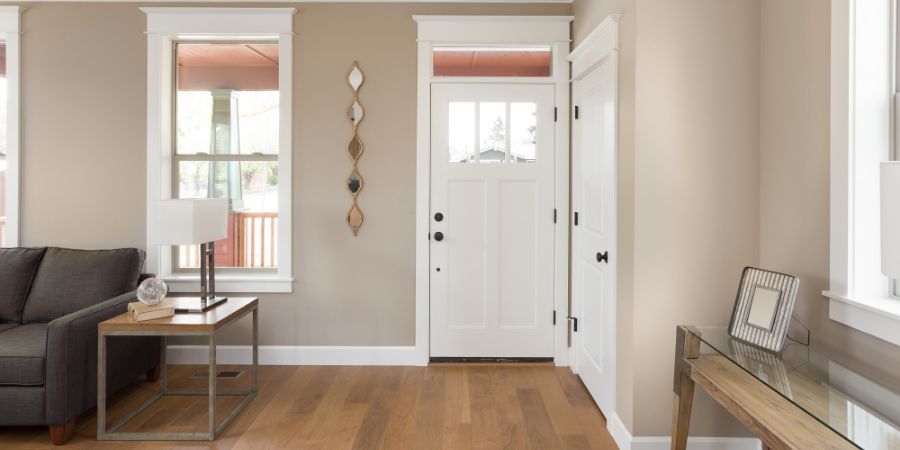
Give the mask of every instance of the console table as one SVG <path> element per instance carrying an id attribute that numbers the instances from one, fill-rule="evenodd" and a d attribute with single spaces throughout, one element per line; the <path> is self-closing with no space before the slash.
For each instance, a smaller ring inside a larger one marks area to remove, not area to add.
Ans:
<path id="1" fill-rule="evenodd" d="M 258 388 L 258 299 L 229 297 L 227 301 L 202 313 L 179 313 L 171 317 L 138 322 L 134 321 L 127 312 L 98 324 L 97 421 L 97 440 L 214 440 L 256 396 Z M 106 404 L 107 339 L 111 336 L 159 336 L 162 340 L 160 390 L 107 429 Z M 208 433 L 187 432 L 169 433 L 141 432 L 124 432 L 119 429 L 164 395 L 208 395 Z M 251 386 L 249 390 L 217 390 L 216 349 L 216 333 L 252 313 L 252 353 Z M 202 336 L 208 339 L 208 389 L 171 389 L 167 385 L 165 341 L 167 336 Z M 243 396 L 243 398 L 221 422 L 217 424 L 215 407 L 217 394 Z M 184 299 L 174 298 L 175 307 L 186 306 L 197 299 Z"/>
<path id="2" fill-rule="evenodd" d="M 900 449 L 900 388 L 894 379 L 872 378 L 840 364 L 815 348 L 789 342 L 781 355 L 768 352 L 730 337 L 725 327 L 701 327 L 679 326 L 677 330 L 674 376 L 673 449 L 681 450 L 686 448 L 694 388 L 699 386 L 762 440 L 766 449 Z"/>

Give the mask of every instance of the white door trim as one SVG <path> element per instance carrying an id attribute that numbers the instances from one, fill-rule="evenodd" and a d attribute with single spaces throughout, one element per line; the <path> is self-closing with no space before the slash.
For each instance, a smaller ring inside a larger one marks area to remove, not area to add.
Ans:
<path id="1" fill-rule="evenodd" d="M 413 16 L 418 25 L 417 154 L 416 201 L 416 314 L 416 364 L 427 365 L 430 357 L 430 247 L 428 237 L 430 231 L 431 139 L 431 84 L 440 81 L 469 82 L 541 82 L 555 85 L 557 115 L 555 145 L 555 199 L 557 211 L 557 225 L 554 230 L 555 253 L 554 260 L 554 307 L 557 312 L 557 319 L 554 331 L 554 360 L 557 365 L 566 366 L 569 360 L 568 327 L 565 318 L 568 314 L 569 230 L 566 219 L 569 215 L 569 114 L 569 65 L 566 59 L 570 46 L 570 16 Z M 550 45 L 554 53 L 554 77 L 517 79 L 512 78 L 468 79 L 454 78 L 437 80 L 432 77 L 432 49 L 435 44 L 454 45 L 473 45 L 475 37 L 480 45 L 501 44 Z"/>
<path id="2" fill-rule="evenodd" d="M 598 27 L 569 55 L 568 60 L 572 63 L 573 83 L 577 82 L 592 73 L 594 69 L 606 62 L 617 64 L 618 48 L 618 30 L 619 14 L 613 14 L 604 19 Z M 618 199 L 617 192 L 618 134 L 616 129 L 612 170 L 613 176 L 613 194 L 614 204 L 611 209 L 612 241 L 609 250 L 611 258 L 618 258 L 617 245 L 617 217 Z M 611 348 L 612 354 L 610 360 L 612 364 L 603 370 L 610 372 L 612 399 L 616 398 L 617 375 L 616 328 L 616 319 L 607 322 L 614 328 L 610 331 L 612 338 Z M 616 284 L 617 264 L 611 264 L 611 276 L 610 280 L 613 303 L 613 310 L 615 310 L 617 288 Z M 613 399 L 613 411 L 604 411 L 608 418 L 616 416 L 618 407 Z M 577 312 L 584 306 L 572 304 L 572 308 Z M 611 432 L 617 431 L 612 428 L 613 422 L 609 421 L 608 427 Z M 577 350 L 574 344 L 571 349 L 573 353 Z M 616 91 L 618 80 L 616 76 L 615 85 Z M 618 119 L 615 126 L 618 127 Z M 613 67 L 618 70 L 617 65 Z"/>

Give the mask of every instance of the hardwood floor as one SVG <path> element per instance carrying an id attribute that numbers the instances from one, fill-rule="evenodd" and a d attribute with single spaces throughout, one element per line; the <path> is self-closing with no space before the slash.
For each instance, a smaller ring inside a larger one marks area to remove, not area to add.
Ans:
<path id="1" fill-rule="evenodd" d="M 464 365 L 442 364 L 425 367 L 315 366 L 261 366 L 259 395 L 215 442 L 97 442 L 94 412 L 89 412 L 79 419 L 69 448 L 131 448 L 135 447 L 245 449 L 282 448 L 324 449 L 616 449 L 615 444 L 606 429 L 604 418 L 577 377 L 567 369 L 545 365 Z M 207 422 L 206 397 L 166 397 L 128 423 L 128 431 L 205 431 Z M 0 427 L 0 448 L 52 448 L 46 427 Z M 157 386 L 141 381 L 111 399 L 109 410 L 110 422 L 145 399 Z M 191 377 L 202 366 L 169 366 L 170 387 L 204 387 L 207 381 Z M 217 417 L 222 418 L 236 402 L 234 397 L 217 396 Z M 237 379 L 220 379 L 220 388 L 242 387 L 249 383 L 248 372 Z M 247 367 L 221 366 L 221 370 Z"/>

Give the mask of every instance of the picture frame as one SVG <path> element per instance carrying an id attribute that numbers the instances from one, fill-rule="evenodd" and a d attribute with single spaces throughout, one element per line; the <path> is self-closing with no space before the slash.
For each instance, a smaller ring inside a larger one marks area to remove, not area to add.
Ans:
<path id="1" fill-rule="evenodd" d="M 791 275 L 752 267 L 744 267 L 729 326 L 729 334 L 739 340 L 769 351 L 779 353 L 783 351 L 791 318 L 794 308 L 799 287 L 799 279 Z"/>

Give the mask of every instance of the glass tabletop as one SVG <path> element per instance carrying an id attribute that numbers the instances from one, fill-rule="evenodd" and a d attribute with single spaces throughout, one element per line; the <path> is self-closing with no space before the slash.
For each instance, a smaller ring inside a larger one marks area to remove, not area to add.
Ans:
<path id="1" fill-rule="evenodd" d="M 859 448 L 868 449 L 900 449 L 900 373 L 893 371 L 896 380 L 875 380 L 836 362 L 816 348 L 788 341 L 782 354 L 775 354 L 732 338 L 725 327 L 691 327 L 705 345 L 701 347 L 701 354 L 719 354 L 725 357 Z"/>

